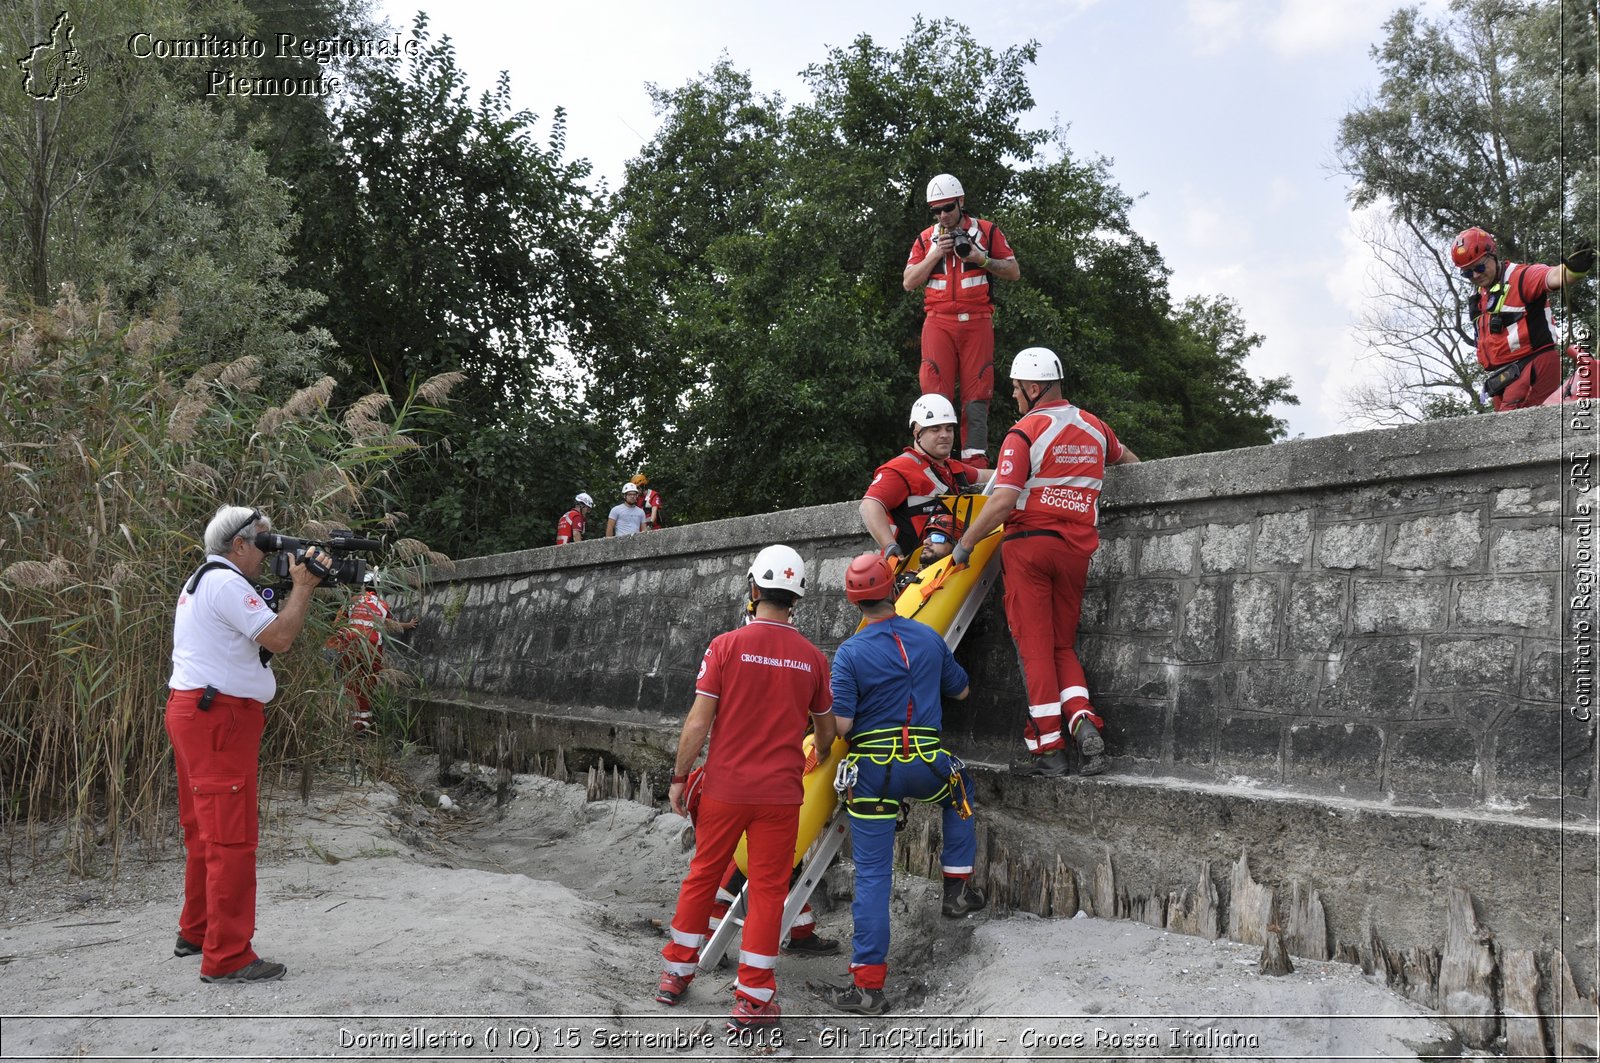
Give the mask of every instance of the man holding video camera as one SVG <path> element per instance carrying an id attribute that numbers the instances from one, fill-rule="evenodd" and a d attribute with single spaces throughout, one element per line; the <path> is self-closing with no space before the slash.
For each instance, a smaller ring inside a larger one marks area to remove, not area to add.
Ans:
<path id="1" fill-rule="evenodd" d="M 178 780 L 179 817 L 187 851 L 183 905 L 174 955 L 181 957 L 201 954 L 200 980 L 207 982 L 255 982 L 276 980 L 286 974 L 286 965 L 262 959 L 254 952 L 259 748 L 264 729 L 264 707 L 277 688 L 269 657 L 287 650 L 306 624 L 312 593 L 335 562 L 315 545 L 286 560 L 293 587 L 275 614 L 266 604 L 270 596 L 253 584 L 249 574 L 259 572 L 266 554 L 256 543 L 256 535 L 270 532 L 272 522 L 258 509 L 223 505 L 203 533 L 207 559 L 181 589 L 176 606 L 166 725 L 173 747 Z"/>

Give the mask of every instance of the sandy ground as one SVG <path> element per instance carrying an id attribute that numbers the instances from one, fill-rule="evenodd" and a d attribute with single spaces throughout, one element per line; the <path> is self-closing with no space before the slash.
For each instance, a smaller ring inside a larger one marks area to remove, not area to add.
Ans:
<path id="1" fill-rule="evenodd" d="M 628 801 L 586 802 L 581 788 L 530 775 L 516 777 L 512 799 L 500 806 L 480 775 L 452 788 L 455 808 L 437 808 L 420 759 L 385 782 L 324 778 L 309 803 L 280 798 L 264 824 L 256 949 L 290 967 L 284 981 L 246 986 L 208 985 L 198 981 L 198 960 L 171 956 L 182 877 L 179 849 L 128 864 L 115 882 L 65 881 L 58 870 L 15 871 L 0 905 L 0 1058 L 411 1059 L 432 1058 L 674 1060 L 752 1056 L 799 1059 L 1095 1059 L 1412 1060 L 1422 1051 L 1457 1058 L 1448 1028 L 1346 964 L 1298 961 L 1295 974 L 1275 979 L 1255 973 L 1259 949 L 1176 935 L 1131 922 L 984 913 L 959 922 L 940 919 L 935 884 L 911 878 L 897 882 L 890 970 L 891 1015 L 873 1019 L 831 1014 L 807 986 L 847 983 L 847 955 L 783 959 L 778 972 L 784 1022 L 764 1043 L 741 1043 L 723 1030 L 731 999 L 732 967 L 701 976 L 678 1009 L 651 1001 L 661 946 L 692 835 L 681 818 Z M 817 901 L 822 933 L 849 941 L 848 898 L 824 896 Z M 830 878 L 829 894 L 848 894 L 848 867 Z"/>

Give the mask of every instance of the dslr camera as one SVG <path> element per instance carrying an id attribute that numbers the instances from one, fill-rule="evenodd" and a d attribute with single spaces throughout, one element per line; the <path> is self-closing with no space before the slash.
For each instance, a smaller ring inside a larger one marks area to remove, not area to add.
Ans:
<path id="1" fill-rule="evenodd" d="M 959 229 L 955 231 L 953 248 L 957 255 L 963 259 L 971 253 L 973 244 L 966 230 Z"/>
<path id="2" fill-rule="evenodd" d="M 319 586 L 328 587 L 344 584 L 360 585 L 367 570 L 367 561 L 349 554 L 381 550 L 384 546 L 383 540 L 357 537 L 347 530 L 331 531 L 328 540 L 301 539 L 269 532 L 255 536 L 254 545 L 265 553 L 273 554 L 271 570 L 275 578 L 287 581 L 290 577 L 290 556 L 298 559 L 322 579 Z M 330 563 L 325 566 L 308 558 L 307 551 L 314 546 L 331 555 Z"/>

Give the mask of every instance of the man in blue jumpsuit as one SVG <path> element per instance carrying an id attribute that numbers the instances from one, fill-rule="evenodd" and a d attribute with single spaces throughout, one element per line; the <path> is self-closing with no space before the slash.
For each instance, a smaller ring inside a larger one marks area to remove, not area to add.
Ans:
<path id="1" fill-rule="evenodd" d="M 968 694 L 968 677 L 940 636 L 929 626 L 897 615 L 894 606 L 894 565 L 874 551 L 854 559 L 846 573 L 846 597 L 861 609 L 867 625 L 841 645 L 834 658 L 831 683 L 837 731 L 851 741 L 844 770 L 855 870 L 852 986 L 829 989 L 824 998 L 838 1010 L 871 1015 L 882 1014 L 889 1006 L 884 990 L 890 932 L 889 906 L 896 825 L 902 803 L 912 799 L 943 805 L 943 914 L 954 919 L 985 907 L 985 895 L 969 882 L 976 852 L 975 826 L 966 797 L 968 781 L 961 763 L 941 748 L 942 696 L 963 700 Z"/>

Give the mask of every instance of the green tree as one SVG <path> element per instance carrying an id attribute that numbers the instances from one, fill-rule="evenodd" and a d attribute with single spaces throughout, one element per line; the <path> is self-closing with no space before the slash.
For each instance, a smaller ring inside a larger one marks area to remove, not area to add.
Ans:
<path id="1" fill-rule="evenodd" d="M 229 27 L 230 34 L 253 32 L 250 10 L 232 0 L 214 0 L 177 7 L 108 0 L 69 12 L 71 69 L 82 71 L 81 81 L 0 94 L 0 243 L 5 252 L 0 281 L 46 305 L 65 280 L 88 292 L 104 288 L 127 310 L 147 312 L 174 296 L 186 307 L 182 342 L 204 359 L 246 355 L 263 357 L 273 373 L 305 377 L 315 371 L 321 337 L 296 325 L 315 297 L 289 282 L 287 247 L 294 223 L 288 189 L 269 178 L 264 159 L 251 145 L 237 104 L 224 98 L 207 105 L 192 64 L 136 58 L 126 46 L 133 33 L 147 30 L 154 36 L 193 36 L 197 26 Z M 59 9 L 33 0 L 0 13 L 0 66 L 34 53 L 49 37 Z M 38 53 L 39 68 L 59 61 L 68 37 Z"/>
<path id="2" fill-rule="evenodd" d="M 574 486 L 514 472 L 559 458 L 569 474 L 588 471 L 569 464 L 594 446 L 585 426 L 592 419 L 555 386 L 557 356 L 588 351 L 595 322 L 606 319 L 609 294 L 597 264 L 610 221 L 604 199 L 585 188 L 589 164 L 565 159 L 565 117 L 558 107 L 543 145 L 534 140 L 535 114 L 512 109 L 506 76 L 474 102 L 449 38 L 432 40 L 425 15 L 415 19 L 416 53 L 352 71 L 350 97 L 331 117 L 338 156 L 303 187 L 300 276 L 327 299 L 312 319 L 334 336 L 342 377 L 402 394 L 409 380 L 457 368 L 470 378 L 461 413 L 435 426 L 471 443 L 452 451 L 436 446 L 403 485 L 401 505 L 428 538 L 456 551 L 527 545 L 527 521 L 547 527 L 533 541 L 546 542 Z M 582 440 L 576 455 L 556 446 Z"/>
<path id="3" fill-rule="evenodd" d="M 1358 207 L 1378 207 L 1395 221 L 1375 224 L 1368 240 L 1384 269 L 1388 306 L 1364 323 L 1374 358 L 1373 384 L 1353 397 L 1357 411 L 1377 423 L 1482 410 L 1465 290 L 1442 249 L 1456 232 L 1476 224 L 1494 233 L 1504 254 L 1517 261 L 1557 261 L 1580 234 L 1592 237 L 1597 208 L 1596 13 L 1593 4 L 1570 0 L 1453 0 L 1445 16 L 1428 20 L 1415 7 L 1398 10 L 1385 25 L 1386 38 L 1372 50 L 1383 78 L 1376 96 L 1343 118 L 1338 143 L 1340 170 L 1353 179 L 1352 200 Z M 1559 315 L 1579 322 L 1593 316 L 1593 286 L 1578 285 L 1554 302 Z"/>
<path id="4" fill-rule="evenodd" d="M 1284 432 L 1265 407 L 1289 397 L 1286 381 L 1252 382 L 1240 362 L 1260 342 L 1239 323 L 1220 323 L 1232 304 L 1209 303 L 1175 312 L 1158 252 L 1127 221 L 1128 198 L 1111 183 L 1105 163 L 1074 160 L 1061 133 L 1025 128 L 1021 116 L 1034 105 L 1025 77 L 1038 48 L 987 49 L 957 22 L 917 20 L 898 49 L 885 49 L 864 35 L 803 71 L 812 99 L 793 107 L 762 93 L 725 58 L 704 76 L 674 90 L 653 89 L 663 127 L 629 168 L 617 197 L 619 286 L 634 333 L 617 335 L 599 351 L 593 376 L 606 404 L 627 411 L 638 432 L 630 455 L 646 461 L 678 512 L 702 518 L 835 501 L 858 494 L 876 464 L 906 443 L 905 413 L 916 393 L 923 297 L 900 286 L 908 246 L 927 221 L 925 181 L 942 170 L 961 175 L 971 209 L 1000 223 L 1023 259 L 1023 282 L 1000 287 L 997 341 L 1001 373 L 1010 350 L 1045 342 L 1069 355 L 1075 398 L 1120 421 L 1132 447 L 1149 456 L 1267 442 Z M 1008 409 L 1003 383 L 996 420 Z"/>

